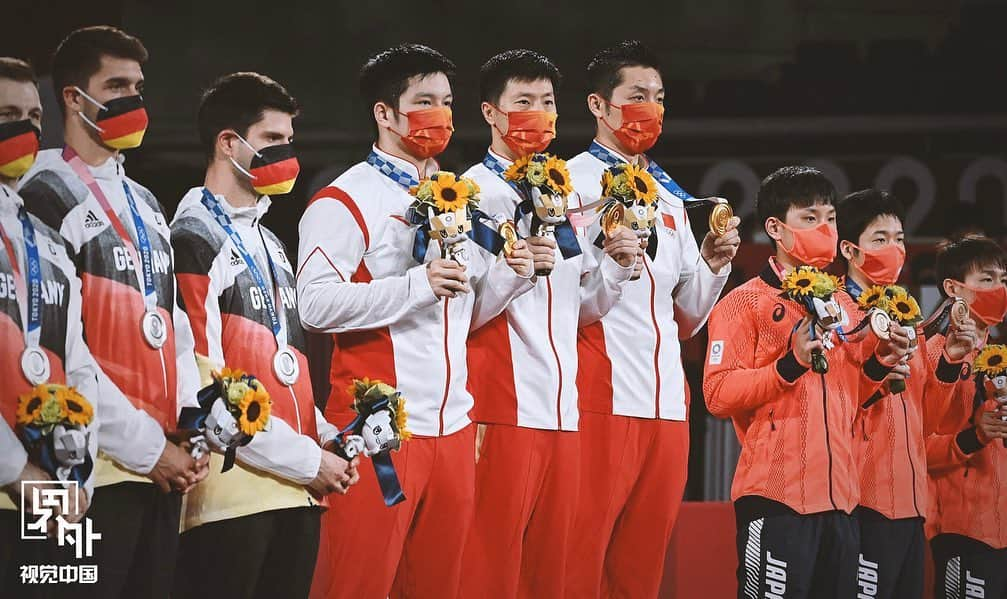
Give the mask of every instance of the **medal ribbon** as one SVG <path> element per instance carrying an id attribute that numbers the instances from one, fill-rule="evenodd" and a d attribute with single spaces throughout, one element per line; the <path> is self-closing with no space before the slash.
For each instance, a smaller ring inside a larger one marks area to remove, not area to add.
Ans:
<path id="1" fill-rule="evenodd" d="M 100 186 L 77 153 L 67 145 L 63 150 L 62 157 L 71 167 L 83 183 L 87 186 L 98 202 L 129 253 L 141 288 L 144 294 L 145 312 L 157 313 L 157 291 L 154 281 L 151 246 L 146 227 L 139 212 L 129 184 L 125 180 L 121 181 L 131 215 L 139 247 L 139 252 L 122 222 L 118 217 Z"/>
<path id="2" fill-rule="evenodd" d="M 18 207 L 17 216 L 21 223 L 24 240 L 27 277 L 27 284 L 20 268 L 11 238 L 0 222 L 0 232 L 12 269 L 15 280 L 15 291 L 19 305 L 26 312 L 22 314 L 22 326 L 26 348 L 39 348 L 41 334 L 41 290 L 42 280 L 41 263 L 36 242 L 35 229 L 23 205 Z"/>
<path id="3" fill-rule="evenodd" d="M 234 229 L 230 218 L 223 209 L 216 197 L 204 187 L 202 191 L 202 203 L 225 232 L 241 256 L 261 292 L 274 336 L 281 351 L 287 347 L 286 334 L 276 309 L 275 294 L 275 283 L 272 287 L 267 285 L 260 269 L 246 248 L 241 237 Z M 277 281 L 276 268 L 271 257 L 268 247 L 263 239 L 263 244 L 272 282 Z"/>

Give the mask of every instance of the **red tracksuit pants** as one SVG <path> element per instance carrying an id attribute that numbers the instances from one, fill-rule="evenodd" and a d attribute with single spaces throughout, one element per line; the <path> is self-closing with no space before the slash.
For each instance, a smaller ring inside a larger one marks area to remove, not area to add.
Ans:
<path id="1" fill-rule="evenodd" d="M 414 599 L 452 599 L 456 597 L 462 572 L 461 559 L 474 508 L 475 446 L 475 426 L 471 425 L 460 431 L 444 437 L 416 438 L 406 441 L 392 457 L 406 500 L 390 508 L 385 506 L 374 471 L 368 460 L 363 459 L 359 468 L 361 480 L 346 496 L 330 495 L 330 508 L 323 516 L 319 551 L 311 593 L 311 599 Z"/>
<path id="2" fill-rule="evenodd" d="M 499 424 L 488 424 L 476 469 L 476 507 L 474 521 L 464 555 L 461 594 L 463 599 L 562 598 L 564 594 L 564 569 L 570 549 L 570 536 L 580 485 L 579 457 L 580 439 L 578 432 L 542 430 Z"/>
<path id="3" fill-rule="evenodd" d="M 689 423 L 598 414 L 582 412 L 580 417 L 581 469 L 581 489 L 567 566 L 566 597 L 571 599 L 656 597 L 660 588 L 667 549 L 683 495 L 687 474 L 689 443 Z"/>

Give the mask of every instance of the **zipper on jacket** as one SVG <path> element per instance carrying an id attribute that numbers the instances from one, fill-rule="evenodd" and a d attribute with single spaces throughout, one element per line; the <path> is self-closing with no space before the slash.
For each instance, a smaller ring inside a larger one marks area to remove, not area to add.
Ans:
<path id="1" fill-rule="evenodd" d="M 439 412 L 439 435 L 444 435 L 444 413 L 448 399 L 450 386 L 451 370 L 451 366 L 449 348 L 449 314 L 448 310 L 450 298 L 445 297 L 443 314 L 444 318 L 444 335 L 443 339 L 444 345 L 444 353 L 446 370 L 444 392 Z"/>
<path id="2" fill-rule="evenodd" d="M 911 470 L 912 478 L 912 491 L 914 508 L 918 516 L 922 516 L 917 503 L 916 482 L 916 474 L 915 465 L 912 458 L 909 441 L 908 419 L 906 402 L 903 393 L 898 393 L 902 404 L 904 420 L 904 430 L 907 456 Z"/>
<path id="3" fill-rule="evenodd" d="M 644 255 L 644 264 L 651 284 L 650 295 L 650 302 L 652 322 L 654 328 L 656 339 L 654 354 L 655 392 L 655 418 L 660 420 L 660 393 L 661 383 L 659 363 L 659 356 L 661 344 L 661 335 L 656 316 L 655 302 L 656 292 L 656 282 Z"/>
<path id="4" fill-rule="evenodd" d="M 825 428 L 825 441 L 828 459 L 829 493 L 829 497 L 833 508 L 838 510 L 838 506 L 835 502 L 833 488 L 833 458 L 831 449 L 830 434 L 827 409 L 828 410 L 827 394 L 825 377 L 824 373 L 820 374 L 822 393 L 823 416 Z"/>
<path id="5" fill-rule="evenodd" d="M 556 362 L 558 378 L 558 386 L 556 402 L 557 422 L 557 426 L 558 430 L 562 430 L 562 388 L 563 384 L 562 367 L 556 346 L 554 342 L 553 331 L 553 295 L 551 283 L 551 279 L 546 276 L 547 294 L 547 308 L 548 312 L 547 321 L 547 327 L 549 342 Z"/>
<path id="6" fill-rule="evenodd" d="M 774 413 L 775 409 L 771 409 L 769 412 L 769 418 L 771 426 L 771 431 L 775 431 L 776 429 L 774 417 Z"/>

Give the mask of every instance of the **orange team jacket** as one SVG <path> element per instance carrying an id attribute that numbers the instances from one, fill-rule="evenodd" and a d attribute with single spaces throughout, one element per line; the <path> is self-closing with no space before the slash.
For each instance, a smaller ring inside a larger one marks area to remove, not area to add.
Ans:
<path id="1" fill-rule="evenodd" d="M 860 466 L 860 505 L 873 510 L 890 519 L 927 517 L 929 501 L 925 441 L 926 435 L 933 431 L 947 409 L 962 370 L 962 363 L 952 363 L 944 356 L 943 343 L 925 344 L 922 329 L 916 328 L 920 346 L 910 359 L 910 376 L 902 393 L 886 394 L 880 389 L 860 399 L 861 407 L 869 399 L 882 396 L 868 407 L 860 409 L 855 430 Z M 861 319 L 864 313 L 854 308 L 850 313 Z"/>
<path id="2" fill-rule="evenodd" d="M 778 502 L 803 515 L 840 509 L 850 514 L 859 502 L 859 478 L 853 436 L 858 398 L 875 391 L 890 369 L 883 365 L 874 353 L 864 362 L 860 345 L 837 340 L 834 348 L 826 352 L 830 371 L 819 375 L 800 363 L 790 347 L 791 332 L 807 311 L 800 303 L 781 297 L 780 280 L 770 265 L 762 273 L 729 293 L 715 308 L 709 320 L 709 347 L 704 380 L 704 395 L 709 411 L 717 417 L 731 417 L 742 448 L 732 487 L 732 501 L 751 495 Z M 862 343 L 876 343 L 876 337 L 868 336 Z"/>
<path id="3" fill-rule="evenodd" d="M 928 469 L 933 481 L 935 527 L 928 527 L 928 534 L 947 533 L 962 535 L 987 544 L 996 549 L 1007 548 L 1007 449 L 999 439 L 984 446 L 979 442 L 972 420 L 975 404 L 976 383 L 967 364 L 961 375 L 961 381 L 956 387 L 950 407 L 941 420 L 936 432 L 928 437 L 926 444 Z M 931 346 L 943 348 L 944 339 L 943 335 L 936 335 L 928 341 L 928 350 Z M 997 403 L 989 398 L 982 407 L 987 411 L 995 409 Z M 977 351 L 967 360 L 970 365 Z"/>

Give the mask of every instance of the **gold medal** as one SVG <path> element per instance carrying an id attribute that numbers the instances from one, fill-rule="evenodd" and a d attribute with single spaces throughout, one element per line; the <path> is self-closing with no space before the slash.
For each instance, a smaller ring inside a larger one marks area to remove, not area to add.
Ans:
<path id="1" fill-rule="evenodd" d="M 519 238 L 513 221 L 508 220 L 504 222 L 499 226 L 498 233 L 504 240 L 504 245 L 503 250 L 506 257 L 512 257 L 514 250 L 514 246 Z"/>
<path id="2" fill-rule="evenodd" d="M 606 237 L 612 237 L 615 233 L 619 226 L 623 224 L 625 217 L 625 207 L 620 203 L 616 201 L 609 209 L 605 211 L 601 222 L 602 228 Z"/>
<path id="3" fill-rule="evenodd" d="M 729 203 L 725 200 L 718 198 L 718 203 L 712 207 L 709 217 L 709 228 L 716 236 L 722 236 L 727 232 L 730 221 L 734 215 L 733 211 Z"/>

